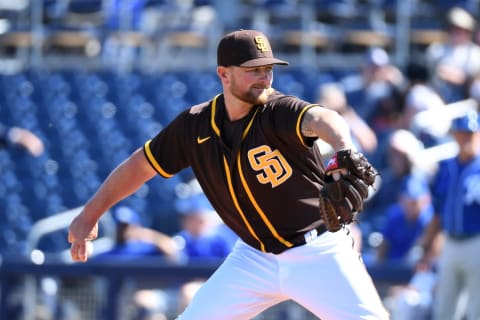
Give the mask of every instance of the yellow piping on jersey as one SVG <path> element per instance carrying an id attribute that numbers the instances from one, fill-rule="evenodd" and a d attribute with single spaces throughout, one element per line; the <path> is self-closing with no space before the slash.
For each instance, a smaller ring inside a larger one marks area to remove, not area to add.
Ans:
<path id="1" fill-rule="evenodd" d="M 251 235 L 258 241 L 261 247 L 262 248 L 260 248 L 262 252 L 266 252 L 264 244 L 261 241 L 258 237 L 250 224 L 246 218 L 244 213 L 241 208 L 235 195 L 233 187 L 231 180 L 230 171 L 225 155 L 223 158 L 224 162 L 225 170 L 227 178 L 228 185 L 232 200 L 233 200 L 234 204 L 242 219 Z"/>
<path id="2" fill-rule="evenodd" d="M 267 227 L 275 238 L 284 245 L 292 248 L 293 244 L 281 237 L 278 233 L 265 214 L 258 204 L 255 200 L 252 193 L 247 184 L 241 167 L 240 154 L 238 152 L 237 158 L 238 170 L 241 181 L 244 188 L 251 202 Z M 259 109 L 258 107 L 249 123 L 243 132 L 242 139 L 244 139 L 249 131 L 253 123 L 253 121 Z"/>
<path id="3" fill-rule="evenodd" d="M 299 138 L 302 144 L 306 147 L 308 147 L 301 132 L 301 121 L 303 118 L 304 113 L 309 109 L 314 106 L 318 106 L 318 104 L 312 104 L 305 106 L 302 110 L 297 120 L 296 131 L 297 135 Z"/>
<path id="4" fill-rule="evenodd" d="M 277 240 L 287 247 L 291 247 L 294 245 L 280 236 L 268 219 L 255 200 L 246 182 L 241 169 L 240 158 L 240 154 L 238 154 L 237 159 L 241 181 L 246 191 L 251 202 L 261 217 L 267 227 Z M 259 242 L 261 251 L 265 253 L 265 247 L 246 218 L 246 217 L 239 204 L 234 192 L 233 186 L 231 181 L 230 170 L 226 159 L 224 156 L 224 163 L 227 180 L 230 193 L 235 206 L 247 228 L 251 235 Z M 211 125 L 215 133 L 220 137 L 220 131 L 215 122 L 216 106 L 217 98 L 220 96 L 218 95 L 213 98 L 212 104 Z M 259 108 L 257 109 L 246 127 L 242 135 L 242 140 L 246 137 L 253 123 L 254 118 L 258 112 Z M 303 140 L 301 135 L 299 135 L 303 144 Z"/>
<path id="5" fill-rule="evenodd" d="M 259 108 L 258 107 L 255 111 L 255 112 L 245 129 L 242 135 L 242 141 L 246 136 L 253 123 L 254 118 L 255 118 L 257 113 L 258 113 Z"/>
<path id="6" fill-rule="evenodd" d="M 220 130 L 216 124 L 215 122 L 215 118 L 217 101 L 218 97 L 222 94 L 218 94 L 213 98 L 211 112 L 211 124 L 212 128 L 217 135 L 218 136 L 220 136 Z"/>
<path id="7" fill-rule="evenodd" d="M 162 176 L 166 178 L 169 178 L 173 176 L 174 174 L 167 173 L 158 163 L 155 159 L 151 151 L 150 146 L 151 140 L 148 140 L 145 144 L 144 149 L 146 153 L 147 157 L 152 165 L 158 173 Z"/>
<path id="8" fill-rule="evenodd" d="M 276 230 L 267 217 L 256 201 L 252 193 L 247 184 L 241 167 L 240 152 L 237 156 L 237 161 L 240 178 L 246 192 L 251 202 L 262 219 L 265 224 L 276 239 L 284 245 L 288 247 L 292 247 L 293 245 L 292 243 L 286 240 L 278 234 Z"/>
<path id="9" fill-rule="evenodd" d="M 217 100 L 220 95 L 220 93 L 213 98 L 212 104 L 211 119 L 211 124 L 212 128 L 217 135 L 218 136 L 220 136 L 220 130 L 216 124 L 215 121 L 216 108 L 217 104 Z M 254 119 L 259 109 L 260 108 L 257 108 L 249 123 L 245 129 L 242 136 L 242 140 L 244 139 L 249 130 L 253 123 L 253 119 Z"/>

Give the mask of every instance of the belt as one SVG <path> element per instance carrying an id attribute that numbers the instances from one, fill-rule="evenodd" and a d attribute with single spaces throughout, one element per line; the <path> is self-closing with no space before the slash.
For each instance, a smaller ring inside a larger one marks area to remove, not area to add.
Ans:
<path id="1" fill-rule="evenodd" d="M 471 234 L 448 234 L 448 238 L 455 241 L 462 241 L 471 239 L 479 235 L 480 235 L 479 233 L 473 233 Z"/>
<path id="2" fill-rule="evenodd" d="M 295 245 L 293 247 L 301 246 L 310 242 L 315 239 L 322 234 L 327 230 L 325 225 L 323 224 L 302 234 L 296 235 L 293 239 L 289 240 Z"/>

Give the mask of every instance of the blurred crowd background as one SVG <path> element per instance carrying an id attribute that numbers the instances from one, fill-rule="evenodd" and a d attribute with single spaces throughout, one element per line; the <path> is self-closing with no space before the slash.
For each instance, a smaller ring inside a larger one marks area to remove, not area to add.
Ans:
<path id="1" fill-rule="evenodd" d="M 154 135 L 183 109 L 211 98 L 222 90 L 215 72 L 217 43 L 222 34 L 235 29 L 259 29 L 270 37 L 276 56 L 290 62 L 290 66 L 275 68 L 273 87 L 281 91 L 336 110 L 349 122 L 356 145 L 381 172 L 381 178 L 355 228 L 358 247 L 368 265 L 389 262 L 412 265 L 419 259 L 418 242 L 434 211 L 429 185 L 440 161 L 456 155 L 459 149 L 450 132 L 451 120 L 480 105 L 480 34 L 476 19 L 480 13 L 480 1 L 376 0 L 203 0 L 0 0 L 0 256 L 20 255 L 29 257 L 34 249 L 44 255 L 63 255 L 68 248 L 66 228 L 71 216 L 57 215 L 82 206 L 110 171 L 133 151 Z M 154 179 L 121 204 L 135 213 L 138 224 L 162 233 L 171 240 L 183 231 L 181 202 L 201 193 L 190 170 L 169 179 Z M 118 218 L 107 216 L 101 236 L 112 239 Z M 57 221 L 52 228 L 39 227 L 38 223 L 52 217 Z M 97 252 L 108 252 L 115 243 L 98 243 Z M 326 156 L 331 150 L 321 144 Z"/>

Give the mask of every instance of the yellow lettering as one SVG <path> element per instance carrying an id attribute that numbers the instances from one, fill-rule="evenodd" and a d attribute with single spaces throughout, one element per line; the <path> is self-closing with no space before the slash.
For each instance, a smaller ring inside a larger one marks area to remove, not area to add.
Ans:
<path id="1" fill-rule="evenodd" d="M 253 170 L 261 172 L 256 175 L 259 182 L 263 184 L 270 183 L 273 188 L 276 187 L 286 181 L 292 174 L 292 169 L 291 167 L 281 153 L 277 150 L 273 150 L 268 146 L 265 145 L 249 150 L 248 155 L 249 163 Z"/>
<path id="2" fill-rule="evenodd" d="M 254 38 L 258 49 L 259 50 L 262 52 L 266 52 L 269 51 L 267 44 L 267 43 L 266 39 L 262 36 L 257 36 Z"/>

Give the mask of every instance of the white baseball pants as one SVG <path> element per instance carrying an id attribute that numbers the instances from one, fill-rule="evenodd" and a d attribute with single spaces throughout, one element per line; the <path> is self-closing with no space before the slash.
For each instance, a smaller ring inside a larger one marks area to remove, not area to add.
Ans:
<path id="1" fill-rule="evenodd" d="M 177 319 L 182 320 L 196 320 L 200 319 L 219 320 L 242 320 L 251 319 L 271 306 L 290 299 L 298 303 L 323 320 L 390 319 L 388 314 L 383 306 L 376 289 L 357 251 L 353 249 L 352 240 L 345 230 L 334 233 L 326 232 L 304 245 L 290 249 L 278 255 L 260 252 L 240 240 L 236 244 L 232 252 L 196 294 L 189 306 Z"/>

